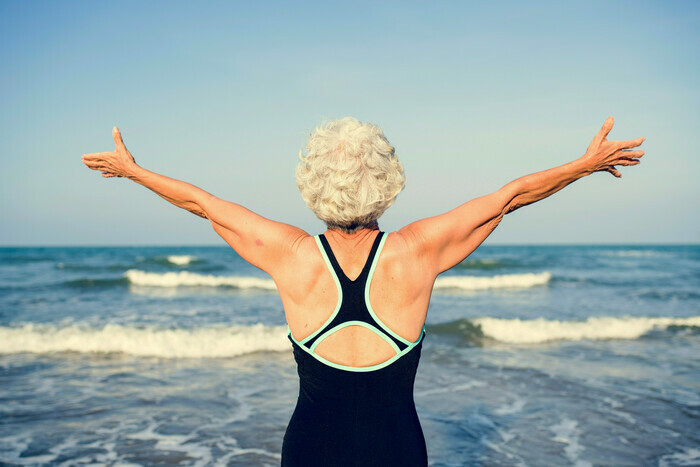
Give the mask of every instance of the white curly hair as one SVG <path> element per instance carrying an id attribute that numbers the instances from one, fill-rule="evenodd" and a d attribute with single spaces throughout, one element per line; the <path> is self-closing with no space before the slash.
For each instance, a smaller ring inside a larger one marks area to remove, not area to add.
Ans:
<path id="1" fill-rule="evenodd" d="M 310 135 L 306 146 L 307 154 L 299 153 L 300 160 L 296 172 L 297 185 L 307 205 L 329 228 L 351 233 L 374 224 L 404 188 L 405 180 L 403 168 L 394 152 L 394 148 L 388 141 L 379 127 L 373 124 L 360 122 L 353 117 L 346 117 L 317 128 Z"/>

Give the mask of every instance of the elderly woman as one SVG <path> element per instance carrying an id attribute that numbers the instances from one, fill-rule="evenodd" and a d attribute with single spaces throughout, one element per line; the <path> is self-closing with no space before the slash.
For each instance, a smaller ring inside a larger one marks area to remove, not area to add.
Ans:
<path id="1" fill-rule="evenodd" d="M 379 231 L 378 220 L 404 187 L 404 172 L 392 148 L 379 127 L 347 117 L 315 130 L 309 138 L 306 155 L 301 154 L 296 181 L 306 203 L 327 226 L 325 234 L 313 236 L 296 227 L 268 220 L 237 204 L 216 197 L 192 185 L 141 168 L 127 150 L 117 127 L 113 129 L 116 151 L 83 155 L 84 164 L 106 177 L 126 177 L 146 187 L 173 204 L 209 220 L 217 233 L 245 260 L 270 274 L 276 283 L 283 304 L 300 380 L 298 402 L 283 440 L 282 465 L 427 465 L 425 442 L 413 401 L 413 384 L 420 355 L 427 310 L 435 277 L 464 260 L 491 234 L 506 214 L 551 195 L 578 179 L 601 170 L 620 178 L 617 166 L 637 165 L 644 151 L 634 150 L 645 138 L 614 142 L 606 140 L 614 121 L 609 117 L 582 157 L 558 167 L 519 178 L 495 192 L 470 201 L 446 213 L 414 222 L 391 234 Z"/>

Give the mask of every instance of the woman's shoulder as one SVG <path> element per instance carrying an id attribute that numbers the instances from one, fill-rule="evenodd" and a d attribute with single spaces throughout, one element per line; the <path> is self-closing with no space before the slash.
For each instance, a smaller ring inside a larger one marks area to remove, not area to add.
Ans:
<path id="1" fill-rule="evenodd" d="M 422 250 L 422 245 L 420 237 L 410 230 L 403 229 L 387 233 L 382 255 L 386 258 L 392 258 L 398 260 L 402 260 L 410 262 L 420 260 L 419 256 Z"/>
<path id="2" fill-rule="evenodd" d="M 321 272 L 324 266 L 324 262 L 317 245 L 316 236 L 304 233 L 290 240 L 289 253 L 289 257 L 285 262 L 285 267 L 279 269 L 273 278 L 277 284 L 278 288 L 293 288 L 295 289 L 304 288 L 306 283 L 310 281 Z"/>
<path id="3" fill-rule="evenodd" d="M 427 259 L 422 255 L 419 240 L 403 231 L 387 232 L 386 237 L 379 261 L 377 266 L 383 269 L 393 275 L 407 277 L 411 276 L 415 279 L 421 282 L 425 281 L 429 270 L 427 263 Z"/>

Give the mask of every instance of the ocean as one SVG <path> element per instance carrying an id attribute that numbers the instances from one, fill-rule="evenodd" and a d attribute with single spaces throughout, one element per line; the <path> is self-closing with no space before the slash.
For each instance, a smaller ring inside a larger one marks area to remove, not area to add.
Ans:
<path id="1" fill-rule="evenodd" d="M 0 465 L 278 465 L 283 435 L 297 399 L 298 382 L 279 297 L 271 278 L 243 261 L 231 248 L 223 247 L 90 247 L 0 248 Z M 700 465 L 700 246 L 484 246 L 438 279 L 433 293 L 415 391 L 416 406 L 426 436 L 430 466 L 591 466 L 595 465 L 664 466 Z"/>

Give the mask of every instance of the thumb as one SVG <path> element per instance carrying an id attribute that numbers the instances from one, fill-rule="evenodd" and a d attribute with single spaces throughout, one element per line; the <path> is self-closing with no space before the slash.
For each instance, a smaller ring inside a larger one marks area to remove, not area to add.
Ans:
<path id="1" fill-rule="evenodd" d="M 603 138 L 606 138 L 611 130 L 614 124 L 614 118 L 610 115 L 605 121 L 601 129 L 600 133 Z"/>
<path id="2" fill-rule="evenodd" d="M 122 137 L 119 129 L 115 126 L 112 131 L 114 140 L 117 147 L 117 148 L 122 149 L 126 149 L 122 139 Z"/>

